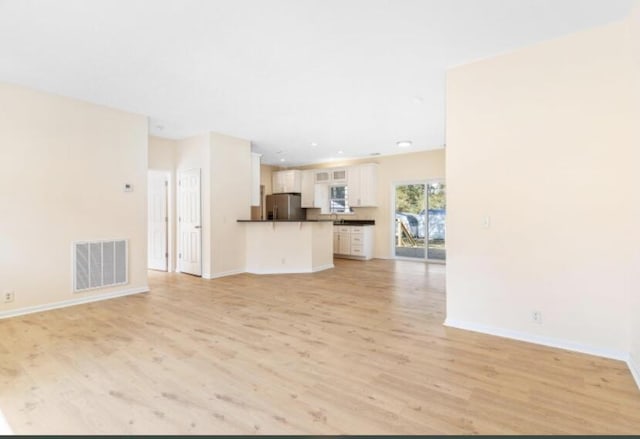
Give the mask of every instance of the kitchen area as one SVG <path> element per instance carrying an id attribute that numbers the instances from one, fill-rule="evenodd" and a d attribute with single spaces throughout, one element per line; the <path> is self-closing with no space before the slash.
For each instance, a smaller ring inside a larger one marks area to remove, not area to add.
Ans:
<path id="1" fill-rule="evenodd" d="M 247 272 L 258 274 L 297 273 L 315 272 L 333 268 L 333 257 L 366 260 L 373 258 L 375 221 L 371 219 L 359 219 L 355 213 L 358 208 L 377 207 L 377 163 L 367 163 L 358 165 L 335 168 L 274 170 L 271 174 L 271 193 L 265 194 L 265 185 L 253 185 L 254 195 L 251 219 L 241 219 L 237 221 L 245 225 L 246 235 Z M 254 175 L 254 181 L 260 181 L 259 175 Z"/>

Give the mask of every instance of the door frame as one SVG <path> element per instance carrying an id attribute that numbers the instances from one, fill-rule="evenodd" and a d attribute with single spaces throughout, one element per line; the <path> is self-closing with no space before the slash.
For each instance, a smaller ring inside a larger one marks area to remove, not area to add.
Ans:
<path id="1" fill-rule="evenodd" d="M 428 225 L 429 217 L 428 192 L 425 186 L 425 200 L 424 200 L 426 208 L 425 217 L 425 254 L 424 258 L 414 258 L 396 255 L 395 236 L 396 193 L 397 186 L 410 185 L 416 185 L 421 184 L 427 186 L 428 184 L 435 183 L 446 184 L 445 178 L 428 178 L 426 179 L 414 180 L 394 181 L 391 183 L 390 196 L 390 231 L 390 259 L 412 261 L 420 261 L 437 264 L 446 264 L 446 260 L 437 260 L 428 258 L 428 233 L 429 235 Z"/>
<path id="2" fill-rule="evenodd" d="M 149 205 L 151 190 L 150 192 L 151 181 L 154 176 L 164 179 L 164 203 L 165 207 L 164 236 L 165 260 L 165 270 L 161 270 L 149 267 L 149 256 L 147 253 L 147 269 L 152 270 L 171 272 L 171 253 L 173 249 L 171 247 L 171 228 L 170 221 L 172 220 L 171 215 L 171 191 L 170 187 L 171 177 L 171 173 L 167 171 L 149 169 L 147 172 L 147 210 Z M 148 254 L 150 249 L 149 234 L 150 227 L 149 224 L 150 217 L 147 214 L 147 252 Z"/>
<path id="3" fill-rule="evenodd" d="M 179 273 L 184 273 L 189 275 L 202 277 L 204 272 L 203 257 L 203 230 L 201 226 L 200 231 L 200 242 L 198 243 L 200 247 L 200 275 L 197 275 L 182 271 L 180 254 L 182 253 L 181 231 L 182 223 L 181 219 L 182 217 L 181 186 L 180 182 L 182 174 L 188 172 L 197 171 L 199 175 L 199 182 L 200 186 L 199 190 L 200 218 L 200 225 L 202 225 L 203 211 L 202 180 L 202 172 L 201 168 L 188 168 L 184 169 L 180 169 L 176 171 L 176 265 L 175 271 Z"/>

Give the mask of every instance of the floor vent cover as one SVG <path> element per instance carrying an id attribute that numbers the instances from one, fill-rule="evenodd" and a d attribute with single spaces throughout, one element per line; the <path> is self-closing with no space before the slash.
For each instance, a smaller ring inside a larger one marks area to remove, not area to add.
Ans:
<path id="1" fill-rule="evenodd" d="M 74 292 L 78 292 L 93 289 L 128 283 L 128 269 L 127 250 L 128 244 L 127 240 L 122 240 L 100 241 L 86 241 L 74 243 Z"/>

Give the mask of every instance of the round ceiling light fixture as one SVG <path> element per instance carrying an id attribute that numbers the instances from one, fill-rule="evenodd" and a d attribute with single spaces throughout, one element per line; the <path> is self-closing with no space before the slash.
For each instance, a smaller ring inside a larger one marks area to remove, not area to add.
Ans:
<path id="1" fill-rule="evenodd" d="M 337 153 L 341 155 L 344 154 L 344 151 L 340 150 L 337 152 Z"/>
<path id="2" fill-rule="evenodd" d="M 285 158 L 281 158 L 280 161 L 280 162 L 284 162 L 287 160 Z"/>
<path id="3" fill-rule="evenodd" d="M 317 147 L 318 145 L 318 143 L 314 142 L 312 142 L 311 145 L 313 147 Z"/>
<path id="4" fill-rule="evenodd" d="M 412 141 L 408 140 L 404 140 L 396 142 L 397 147 L 402 148 L 407 148 L 412 146 Z"/>

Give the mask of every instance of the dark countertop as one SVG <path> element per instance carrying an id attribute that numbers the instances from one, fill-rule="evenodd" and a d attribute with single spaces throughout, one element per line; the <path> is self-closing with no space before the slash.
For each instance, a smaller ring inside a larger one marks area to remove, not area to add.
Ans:
<path id="1" fill-rule="evenodd" d="M 334 225 L 343 226 L 374 226 L 375 224 L 375 220 L 339 220 L 335 221 L 334 219 L 333 223 Z"/>
<path id="2" fill-rule="evenodd" d="M 236 221 L 238 222 L 257 223 L 263 223 L 284 222 L 332 222 L 334 221 L 329 219 L 309 220 L 276 220 L 246 220 L 240 219 Z"/>

